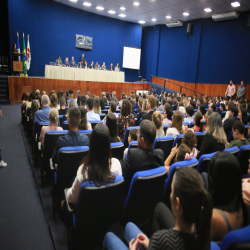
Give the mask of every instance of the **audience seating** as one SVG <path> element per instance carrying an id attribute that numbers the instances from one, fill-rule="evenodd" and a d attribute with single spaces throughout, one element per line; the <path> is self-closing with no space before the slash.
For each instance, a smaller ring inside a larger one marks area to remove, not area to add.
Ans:
<path id="1" fill-rule="evenodd" d="M 63 130 L 69 130 L 68 121 L 67 119 L 66 121 L 64 121 L 62 126 Z"/>
<path id="2" fill-rule="evenodd" d="M 57 196 L 61 202 L 63 198 L 64 189 L 69 188 L 71 187 L 75 178 L 77 174 L 77 171 L 83 158 L 85 157 L 89 149 L 89 147 L 85 146 L 77 146 L 75 147 L 64 147 L 59 150 L 58 154 L 57 165 L 56 169 L 55 170 L 52 162 L 52 158 L 50 161 L 50 165 L 51 169 L 54 173 L 53 192 L 53 213 L 55 216 L 55 204 Z"/>
<path id="3" fill-rule="evenodd" d="M 127 153 L 125 157 L 126 159 L 128 155 L 128 151 L 131 149 L 129 148 L 138 148 L 138 141 L 133 141 L 129 144 L 128 148 Z"/>
<path id="4" fill-rule="evenodd" d="M 166 134 L 167 129 L 169 128 L 170 124 L 167 124 L 163 126 L 164 133 Z"/>
<path id="5" fill-rule="evenodd" d="M 90 130 L 79 130 L 80 135 L 81 134 L 84 134 L 88 136 L 90 142 L 91 135 L 93 130 L 92 129 Z"/>
<path id="6" fill-rule="evenodd" d="M 106 115 L 104 112 L 103 114 L 99 114 L 100 117 L 102 121 Z"/>
<path id="7" fill-rule="evenodd" d="M 128 146 L 128 142 L 129 130 L 134 129 L 139 130 L 139 126 L 136 126 L 132 127 L 127 127 L 125 133 L 123 141 L 124 147 L 127 148 Z"/>
<path id="8" fill-rule="evenodd" d="M 197 147 L 196 145 L 197 150 L 200 150 L 202 144 L 205 134 L 205 132 L 196 132 L 195 135 L 197 139 Z"/>
<path id="9" fill-rule="evenodd" d="M 216 242 L 212 242 L 212 240 L 210 244 L 210 249 L 213 250 L 220 250 L 220 248 Z"/>
<path id="10" fill-rule="evenodd" d="M 101 112 L 106 115 L 108 114 L 108 109 L 102 109 L 101 108 Z M 104 107 L 106 108 L 106 106 Z M 109 108 L 109 107 L 108 106 L 108 108 Z"/>
<path id="11" fill-rule="evenodd" d="M 185 126 L 189 126 L 189 122 L 183 122 L 184 127 Z"/>
<path id="12" fill-rule="evenodd" d="M 115 143 L 111 143 L 111 147 L 112 157 L 117 159 L 119 160 L 123 159 L 124 145 L 122 142 L 113 142 Z"/>
<path id="13" fill-rule="evenodd" d="M 231 153 L 232 154 L 236 157 L 237 157 L 239 150 L 240 149 L 236 146 L 229 148 L 227 148 L 223 151 Z"/>
<path id="14" fill-rule="evenodd" d="M 232 130 L 227 138 L 227 141 L 230 143 L 233 139 L 233 132 Z"/>
<path id="15" fill-rule="evenodd" d="M 174 137 L 172 136 L 167 136 L 163 137 L 160 137 L 156 138 L 154 142 L 153 149 L 162 149 L 164 153 L 164 160 L 168 157 L 170 153 L 173 146 L 174 141 Z"/>
<path id="16" fill-rule="evenodd" d="M 241 167 L 242 174 L 246 174 L 247 172 L 249 162 L 248 164 L 248 162 L 250 154 L 250 145 L 243 145 L 245 146 L 241 146 L 237 157 Z"/>
<path id="17" fill-rule="evenodd" d="M 193 121 L 189 123 L 189 128 L 195 127 L 194 126 L 194 122 Z"/>
<path id="18" fill-rule="evenodd" d="M 128 222 L 134 222 L 137 226 L 141 228 L 149 222 L 153 214 L 154 209 L 156 204 L 160 201 L 163 193 L 163 189 L 167 176 L 167 172 L 166 167 L 162 166 L 157 168 L 145 171 L 142 171 L 135 173 L 132 179 L 129 191 L 126 198 L 123 208 L 123 219 L 122 219 L 124 226 Z"/>
<path id="19" fill-rule="evenodd" d="M 245 125 L 244 135 L 246 139 L 247 137 L 248 139 L 248 131 L 249 125 Z"/>
<path id="20" fill-rule="evenodd" d="M 200 157 L 199 159 L 199 163 L 197 169 L 197 171 L 201 173 L 206 172 L 208 172 L 208 166 L 211 159 L 213 155 L 217 153 L 218 152 L 216 152 L 209 154 L 205 154 Z"/>
<path id="21" fill-rule="evenodd" d="M 221 117 L 223 120 L 225 116 L 227 111 L 222 111 L 221 113 Z"/>
<path id="22" fill-rule="evenodd" d="M 168 175 L 167 180 L 164 186 L 164 192 L 162 197 L 162 201 L 171 209 L 170 195 L 171 193 L 171 185 L 173 178 L 174 174 L 176 170 L 177 169 L 181 167 L 187 167 L 196 168 L 198 165 L 198 160 L 194 158 L 191 159 L 186 161 L 177 162 L 170 166 L 169 174 Z"/>
<path id="23" fill-rule="evenodd" d="M 95 126 L 95 125 L 102 122 L 101 120 L 94 120 L 90 121 L 87 121 L 91 123 L 92 127 L 93 130 Z"/>
<path id="24" fill-rule="evenodd" d="M 86 181 L 82 183 L 79 196 L 78 204 L 73 208 L 68 202 L 66 194 L 68 189 L 65 189 L 65 197 L 68 211 L 70 212 L 69 241 L 70 250 L 74 248 L 79 249 L 92 249 L 102 245 L 103 238 L 111 226 L 115 224 L 121 220 L 123 203 L 124 203 L 124 180 L 122 176 L 117 175 L 114 183 L 107 184 L 102 184 L 98 187 L 92 182 Z"/>
<path id="25" fill-rule="evenodd" d="M 184 136 L 184 134 L 179 134 L 176 138 L 174 142 L 173 148 L 174 147 L 176 146 L 177 143 L 179 147 L 179 145 L 180 145 Z"/>
<path id="26" fill-rule="evenodd" d="M 64 115 L 59 115 L 59 121 L 60 127 L 64 127 L 63 126 Z"/>
<path id="27" fill-rule="evenodd" d="M 249 250 L 250 248 L 250 224 L 249 226 L 236 230 L 234 230 L 228 233 L 223 239 L 220 245 L 220 249 L 223 250 Z"/>

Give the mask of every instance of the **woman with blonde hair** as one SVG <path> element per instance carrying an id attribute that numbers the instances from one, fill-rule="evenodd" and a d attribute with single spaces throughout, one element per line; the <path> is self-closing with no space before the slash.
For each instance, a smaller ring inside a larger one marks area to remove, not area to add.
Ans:
<path id="1" fill-rule="evenodd" d="M 200 151 L 197 156 L 198 160 L 203 154 L 207 154 L 212 153 L 218 151 L 223 151 L 225 148 L 225 146 L 227 139 L 222 123 L 221 117 L 218 112 L 213 112 L 208 116 L 206 132 L 201 146 Z"/>
<path id="2" fill-rule="evenodd" d="M 58 123 L 59 117 L 58 110 L 55 108 L 51 108 L 50 112 L 49 113 L 49 117 L 50 125 L 48 126 L 44 126 L 42 127 L 39 139 L 41 142 L 44 149 L 44 142 L 45 134 L 47 131 L 56 130 L 64 130 L 60 127 L 58 127 Z"/>
<path id="3" fill-rule="evenodd" d="M 58 109 L 58 99 L 56 94 L 54 92 L 50 97 L 50 108 L 54 108 Z"/>
<path id="4" fill-rule="evenodd" d="M 98 96 L 95 96 L 93 102 L 93 110 L 96 114 L 100 114 L 101 113 L 100 100 Z"/>
<path id="5" fill-rule="evenodd" d="M 174 138 L 175 139 L 179 134 L 183 134 L 185 131 L 185 127 L 183 125 L 184 118 L 183 114 L 179 111 L 175 111 L 173 115 L 172 122 L 169 128 L 168 128 L 166 136 L 171 136 L 171 134 Z"/>
<path id="6" fill-rule="evenodd" d="M 163 117 L 160 111 L 155 111 L 152 116 L 152 120 L 156 127 L 156 138 L 161 137 L 165 135 L 163 129 Z"/>

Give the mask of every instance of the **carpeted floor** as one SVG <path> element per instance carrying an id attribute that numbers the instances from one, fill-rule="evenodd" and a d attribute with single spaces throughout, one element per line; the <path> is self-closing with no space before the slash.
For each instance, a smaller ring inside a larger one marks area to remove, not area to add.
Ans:
<path id="1" fill-rule="evenodd" d="M 0 146 L 3 159 L 9 165 L 5 168 L 0 168 L 0 250 L 6 250 L 8 249 L 13 250 L 17 249 L 28 250 L 38 249 L 45 250 L 55 249 L 54 248 L 50 234 L 48 223 L 47 223 L 39 195 L 39 191 L 35 181 L 32 169 L 29 162 L 22 135 L 19 125 L 21 118 L 20 104 L 16 105 L 4 105 L 0 107 L 3 112 L 3 117 L 0 117 Z"/>

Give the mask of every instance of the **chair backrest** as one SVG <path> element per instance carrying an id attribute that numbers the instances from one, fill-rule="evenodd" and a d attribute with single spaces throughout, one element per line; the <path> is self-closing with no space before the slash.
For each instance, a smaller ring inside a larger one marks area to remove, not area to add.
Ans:
<path id="1" fill-rule="evenodd" d="M 91 135 L 93 130 L 92 129 L 90 130 L 79 130 L 80 135 L 81 134 L 84 134 L 88 136 L 90 142 Z"/>
<path id="2" fill-rule="evenodd" d="M 185 126 L 189 126 L 189 122 L 183 122 L 184 127 Z"/>
<path id="3" fill-rule="evenodd" d="M 187 167 L 196 168 L 198 165 L 198 160 L 194 158 L 191 159 L 186 161 L 183 161 L 177 162 L 170 166 L 170 169 L 167 180 L 164 186 L 164 192 L 162 197 L 162 201 L 171 209 L 170 195 L 171 193 L 171 185 L 175 171 L 176 171 L 176 169 L 183 167 Z"/>
<path id="4" fill-rule="evenodd" d="M 128 148 L 127 153 L 125 157 L 126 159 L 128 155 L 128 153 L 130 148 L 138 148 L 138 141 L 133 141 L 129 144 Z"/>
<path id="5" fill-rule="evenodd" d="M 69 130 L 68 121 L 64 121 L 62 126 L 63 130 Z"/>
<path id="6" fill-rule="evenodd" d="M 101 112 L 106 115 L 108 114 L 108 109 L 103 109 L 102 108 Z M 106 106 L 104 107 L 106 108 Z M 108 106 L 108 108 L 109 108 L 109 107 Z M 100 114 L 99 113 L 99 115 L 100 115 Z"/>
<path id="7" fill-rule="evenodd" d="M 227 141 L 230 142 L 233 140 L 233 132 L 232 130 L 227 138 Z"/>
<path id="8" fill-rule="evenodd" d="M 63 127 L 64 115 L 59 115 L 59 123 L 61 127 Z"/>
<path id="9" fill-rule="evenodd" d="M 166 180 L 167 176 L 166 167 L 162 166 L 157 168 L 145 171 L 141 171 L 134 174 L 131 182 L 129 191 L 126 198 L 123 208 L 123 224 L 130 221 L 134 223 L 139 227 L 145 223 L 150 219 L 153 214 L 154 209 L 156 204 L 160 202 L 163 192 L 164 184 Z"/>
<path id="10" fill-rule="evenodd" d="M 167 129 L 169 128 L 170 124 L 167 124 L 163 126 L 164 133 L 166 134 Z"/>
<path id="11" fill-rule="evenodd" d="M 211 159 L 213 155 L 217 153 L 218 152 L 216 152 L 209 154 L 205 154 L 200 157 L 199 159 L 199 163 L 197 169 L 197 171 L 201 172 L 199 173 L 208 172 L 208 166 Z"/>
<path id="12" fill-rule="evenodd" d="M 250 145 L 243 145 L 245 146 L 241 146 L 237 157 L 240 165 L 242 174 L 246 174 L 247 173 L 248 165 L 249 164 L 248 161 L 250 157 Z"/>
<path id="13" fill-rule="evenodd" d="M 197 148 L 196 146 L 197 150 L 200 150 L 202 144 L 205 134 L 205 132 L 196 132 L 195 135 L 197 139 Z"/>
<path id="14" fill-rule="evenodd" d="M 181 143 L 184 136 L 184 134 L 179 134 L 176 138 L 174 142 L 173 148 L 174 146 L 175 148 L 176 144 L 178 144 L 179 147 Z"/>
<path id="15" fill-rule="evenodd" d="M 80 165 L 81 160 L 85 157 L 88 152 L 89 148 L 90 147 L 84 146 L 78 146 L 74 147 L 64 147 L 59 150 L 57 164 L 57 170 L 55 173 L 55 182 L 56 192 L 58 197 L 63 197 L 63 193 L 65 188 L 70 188 L 77 174 L 77 171 Z"/>
<path id="16" fill-rule="evenodd" d="M 160 137 L 156 138 L 154 142 L 153 149 L 162 149 L 164 153 L 164 159 L 166 159 L 169 155 L 173 146 L 174 141 L 174 137 L 172 136 L 166 136 L 164 137 Z"/>
<path id="17" fill-rule="evenodd" d="M 189 123 L 189 128 L 195 127 L 194 126 L 194 121 L 193 121 Z"/>
<path id="18" fill-rule="evenodd" d="M 227 111 L 222 111 L 221 114 L 221 115 L 222 120 L 225 116 Z"/>
<path id="19" fill-rule="evenodd" d="M 103 113 L 99 114 L 99 115 L 102 121 L 106 115 L 105 113 Z"/>
<path id="20" fill-rule="evenodd" d="M 236 157 L 237 157 L 239 150 L 240 149 L 236 146 L 229 148 L 227 148 L 223 151 L 231 153 L 232 154 Z"/>
<path id="21" fill-rule="evenodd" d="M 131 129 L 135 129 L 139 130 L 139 126 L 135 126 L 133 127 L 127 127 L 125 133 L 123 141 L 124 147 L 127 148 L 128 146 L 128 140 L 129 132 Z"/>
<path id="22" fill-rule="evenodd" d="M 121 142 L 113 142 L 115 143 L 111 143 L 111 148 L 112 156 L 113 158 L 117 158 L 119 160 L 123 159 L 124 148 L 124 144 Z"/>
<path id="23" fill-rule="evenodd" d="M 248 131 L 249 125 L 245 125 L 244 135 L 246 139 L 247 137 L 248 139 Z"/>
<path id="24" fill-rule="evenodd" d="M 42 127 L 45 126 L 49 126 L 50 124 L 49 120 L 48 122 L 40 122 L 36 125 L 37 127 L 36 126 L 37 136 L 37 141 L 38 143 L 39 139 Z"/>
<path id="25" fill-rule="evenodd" d="M 212 242 L 211 240 L 210 245 L 210 249 L 213 250 L 220 250 L 220 248 L 216 242 Z"/>
<path id="26" fill-rule="evenodd" d="M 74 241 L 78 249 L 90 249 L 89 246 L 94 247 L 92 246 L 99 245 L 102 241 L 104 236 L 110 227 L 120 221 L 122 213 L 122 208 L 124 200 L 124 180 L 122 176 L 117 175 L 114 183 L 105 184 L 98 187 L 92 182 L 86 181 L 82 183 L 80 191 L 78 203 L 75 210 L 74 219 Z"/>
<path id="27" fill-rule="evenodd" d="M 93 130 L 94 128 L 97 124 L 103 122 L 100 120 L 90 120 L 92 121 L 87 121 L 91 123 L 92 127 Z"/>
<path id="28" fill-rule="evenodd" d="M 236 230 L 234 230 L 228 233 L 223 239 L 220 245 L 220 249 L 223 250 L 245 250 L 250 249 L 250 224 L 249 226 Z"/>

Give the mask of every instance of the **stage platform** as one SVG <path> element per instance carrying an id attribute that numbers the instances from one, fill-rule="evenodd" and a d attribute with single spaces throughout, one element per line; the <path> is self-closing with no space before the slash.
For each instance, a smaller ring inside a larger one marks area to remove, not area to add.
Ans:
<path id="1" fill-rule="evenodd" d="M 45 90 L 48 95 L 52 90 L 58 91 L 62 91 L 65 93 L 67 89 L 72 89 L 74 94 L 74 98 L 76 98 L 76 91 L 80 90 L 83 95 L 86 95 L 88 90 L 93 94 L 100 96 L 103 91 L 111 93 L 115 91 L 119 100 L 123 91 L 126 95 L 130 95 L 130 91 L 136 92 L 138 90 L 148 90 L 150 86 L 150 83 L 138 82 L 105 82 L 87 81 L 69 80 L 49 79 L 42 77 L 28 77 L 8 76 L 9 94 L 10 104 L 19 103 L 21 102 L 23 92 L 29 92 L 39 89 L 41 93 Z"/>

